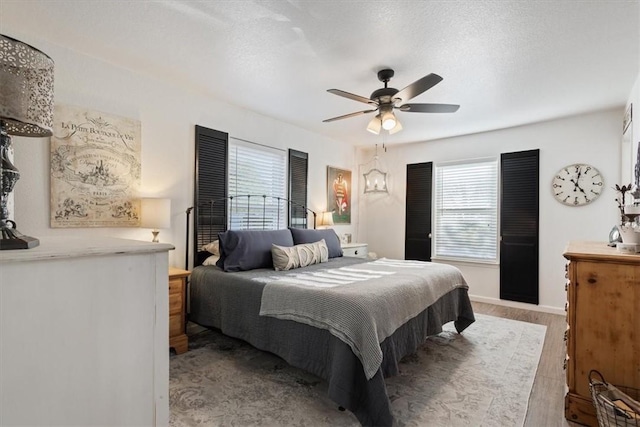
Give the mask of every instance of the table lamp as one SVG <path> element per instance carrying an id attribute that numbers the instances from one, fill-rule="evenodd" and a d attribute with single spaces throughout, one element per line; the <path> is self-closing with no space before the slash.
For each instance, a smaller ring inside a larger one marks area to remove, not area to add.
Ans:
<path id="1" fill-rule="evenodd" d="M 141 227 L 152 229 L 153 238 L 152 242 L 159 242 L 158 237 L 159 229 L 163 229 L 170 228 L 170 199 L 156 198 L 143 198 L 141 201 Z"/>
<path id="2" fill-rule="evenodd" d="M 10 220 L 7 203 L 9 196 L 20 176 L 18 169 L 12 164 L 9 154 L 11 143 L 10 135 L 30 137 L 44 137 L 51 136 L 53 127 L 54 63 L 51 58 L 39 50 L 27 44 L 7 36 L 0 34 L 0 145 L 1 167 L 0 222 L 0 250 L 13 249 L 29 249 L 39 245 L 38 239 L 24 235 L 17 230 L 16 221 Z"/>
<path id="3" fill-rule="evenodd" d="M 334 225 L 333 216 L 333 212 L 325 212 L 327 211 L 320 213 L 319 223 L 318 221 L 318 226 L 323 226 L 327 228 Z"/>

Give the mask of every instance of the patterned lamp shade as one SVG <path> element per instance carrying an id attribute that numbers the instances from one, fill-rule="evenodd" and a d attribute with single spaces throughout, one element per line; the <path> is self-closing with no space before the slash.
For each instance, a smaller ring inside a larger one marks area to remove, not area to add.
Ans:
<path id="1" fill-rule="evenodd" d="M 51 58 L 39 50 L 29 45 L 4 35 L 0 35 L 0 119 L 5 122 L 5 130 L 11 135 L 33 137 L 46 137 L 52 134 L 53 121 L 54 75 L 54 63 Z"/>

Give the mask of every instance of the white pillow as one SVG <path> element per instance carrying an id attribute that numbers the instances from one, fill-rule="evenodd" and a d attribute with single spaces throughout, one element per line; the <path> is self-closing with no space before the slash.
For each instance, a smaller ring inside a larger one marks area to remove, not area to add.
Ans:
<path id="1" fill-rule="evenodd" d="M 328 248 L 324 239 L 317 242 L 297 245 L 290 247 L 285 247 L 273 244 L 271 250 L 273 263 L 275 271 L 288 270 L 303 267 L 328 261 Z"/>
<path id="2" fill-rule="evenodd" d="M 208 244 L 203 246 L 201 250 L 209 252 L 213 255 L 220 256 L 219 244 L 219 240 L 214 240 Z"/>
<path id="3" fill-rule="evenodd" d="M 281 246 L 274 244 L 272 244 L 271 252 L 274 269 L 277 271 L 288 270 L 298 268 L 300 267 L 300 260 L 297 252 L 293 246 L 289 247 Z"/>
<path id="4" fill-rule="evenodd" d="M 214 265 L 215 267 L 216 263 L 220 257 L 216 255 L 212 255 L 208 257 L 207 257 L 203 263 L 201 264 L 207 266 Z"/>

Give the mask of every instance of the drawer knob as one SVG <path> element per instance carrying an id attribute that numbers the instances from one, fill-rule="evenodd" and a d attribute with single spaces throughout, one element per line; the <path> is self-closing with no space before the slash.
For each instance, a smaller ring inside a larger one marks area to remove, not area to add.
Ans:
<path id="1" fill-rule="evenodd" d="M 358 255 L 358 250 L 355 250 L 355 255 Z"/>

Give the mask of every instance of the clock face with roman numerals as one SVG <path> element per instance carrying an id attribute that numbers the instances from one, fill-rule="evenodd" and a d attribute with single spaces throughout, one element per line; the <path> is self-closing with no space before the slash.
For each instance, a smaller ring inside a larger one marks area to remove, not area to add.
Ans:
<path id="1" fill-rule="evenodd" d="M 593 166 L 585 164 L 572 164 L 558 171 L 555 175 L 552 181 L 552 191 L 555 198 L 562 203 L 571 206 L 580 206 L 591 203 L 599 197 L 604 188 L 604 183 L 603 178 L 599 171 Z"/>

